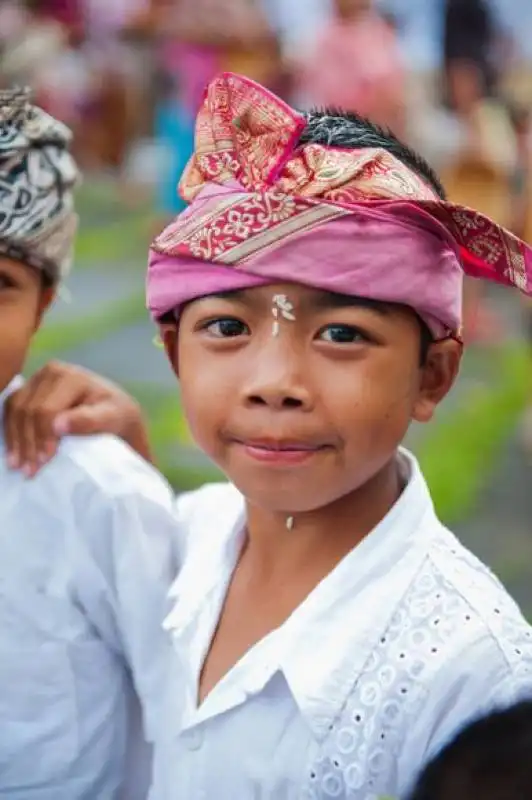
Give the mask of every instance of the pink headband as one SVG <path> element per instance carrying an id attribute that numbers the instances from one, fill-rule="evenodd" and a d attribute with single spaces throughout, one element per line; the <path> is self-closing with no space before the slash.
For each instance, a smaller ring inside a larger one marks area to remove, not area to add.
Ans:
<path id="1" fill-rule="evenodd" d="M 155 320 L 188 302 L 214 292 L 235 290 L 277 282 L 295 282 L 330 291 L 408 305 L 417 311 L 437 337 L 460 333 L 462 272 L 532 291 L 532 251 L 517 238 L 477 212 L 441 201 L 419 176 L 386 151 L 378 149 L 346 150 L 311 144 L 296 146 L 307 120 L 253 81 L 226 73 L 211 83 L 196 125 L 196 151 L 180 183 L 181 194 L 190 205 L 156 240 L 151 247 L 147 287 L 148 305 Z"/>

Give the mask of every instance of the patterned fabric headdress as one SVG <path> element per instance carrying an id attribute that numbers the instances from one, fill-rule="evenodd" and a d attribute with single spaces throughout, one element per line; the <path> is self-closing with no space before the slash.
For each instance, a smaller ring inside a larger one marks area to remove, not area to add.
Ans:
<path id="1" fill-rule="evenodd" d="M 277 282 L 297 282 L 325 290 L 409 305 L 426 321 L 436 338 L 460 334 L 463 273 L 515 287 L 532 294 L 532 249 L 479 212 L 442 201 L 420 176 L 383 148 L 350 149 L 299 143 L 307 119 L 260 86 L 237 75 L 223 74 L 211 83 L 196 125 L 196 150 L 182 178 L 179 191 L 190 207 L 157 237 L 151 248 L 147 287 L 148 306 L 156 320 L 193 299 L 216 292 L 234 290 Z"/>
<path id="2" fill-rule="evenodd" d="M 69 129 L 46 113 L 30 103 L 30 92 L 24 89 L 0 91 L 0 253 L 22 261 L 42 271 L 50 282 L 55 283 L 65 276 L 70 266 L 78 219 L 74 209 L 74 191 L 79 179 L 77 167 L 69 151 L 71 136 Z"/>

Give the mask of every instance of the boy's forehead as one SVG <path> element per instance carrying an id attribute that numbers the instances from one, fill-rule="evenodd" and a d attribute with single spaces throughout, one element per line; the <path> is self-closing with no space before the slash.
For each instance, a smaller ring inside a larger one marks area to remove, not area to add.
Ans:
<path id="1" fill-rule="evenodd" d="M 42 285 L 44 280 L 45 285 L 48 285 L 42 270 L 38 269 L 21 259 L 14 258 L 0 253 L 0 273 L 12 278 L 17 281 L 20 281 L 21 286 L 27 286 L 28 288 L 36 284 Z"/>
<path id="2" fill-rule="evenodd" d="M 302 311 L 318 311 L 330 309 L 349 308 L 366 308 L 384 314 L 389 314 L 395 304 L 358 296 L 333 292 L 301 284 L 287 283 L 213 293 L 201 298 L 196 302 L 204 302 L 208 300 L 219 300 L 257 307 L 271 307 L 279 296 L 284 296 Z"/>
<path id="3" fill-rule="evenodd" d="M 5 270 L 14 271 L 29 271 L 36 272 L 36 270 L 31 267 L 21 259 L 14 258 L 0 253 L 0 268 Z"/>

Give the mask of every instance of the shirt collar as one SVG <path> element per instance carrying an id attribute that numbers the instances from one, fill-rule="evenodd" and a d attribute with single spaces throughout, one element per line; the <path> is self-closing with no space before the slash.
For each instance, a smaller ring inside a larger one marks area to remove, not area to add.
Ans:
<path id="1" fill-rule="evenodd" d="M 176 518 L 177 525 L 183 526 L 184 538 L 190 540 L 192 547 L 186 546 L 182 559 L 186 568 L 180 571 L 169 592 L 169 598 L 176 604 L 164 622 L 165 629 L 177 632 L 185 628 L 194 618 L 198 607 L 208 597 L 212 590 L 223 578 L 226 573 L 231 575 L 239 553 L 240 545 L 243 539 L 246 522 L 245 499 L 233 485 L 219 484 L 220 498 L 209 496 L 209 506 L 212 502 L 216 507 L 216 515 L 198 518 L 179 511 L 179 500 Z M 200 511 L 204 510 L 203 504 L 199 502 Z M 199 496 L 203 488 L 194 494 Z M 203 489 L 214 488 L 208 485 Z M 183 597 L 187 602 L 180 602 Z"/>
<path id="2" fill-rule="evenodd" d="M 281 670 L 302 715 L 316 739 L 323 739 L 339 714 L 351 689 L 389 623 L 391 617 L 427 552 L 426 525 L 436 518 L 430 494 L 416 459 L 402 448 L 399 455 L 409 475 L 407 486 L 391 510 L 366 538 L 350 552 L 318 586 L 275 634 L 275 646 L 270 649 L 272 672 Z M 225 486 L 224 502 L 216 503 L 216 525 L 210 520 L 209 530 L 195 531 L 194 520 L 187 520 L 192 541 L 202 542 L 188 554 L 188 563 L 169 593 L 175 604 L 165 622 L 165 628 L 177 636 L 196 628 L 198 615 L 222 581 L 229 580 L 236 563 L 245 525 L 245 500 L 235 488 Z"/>

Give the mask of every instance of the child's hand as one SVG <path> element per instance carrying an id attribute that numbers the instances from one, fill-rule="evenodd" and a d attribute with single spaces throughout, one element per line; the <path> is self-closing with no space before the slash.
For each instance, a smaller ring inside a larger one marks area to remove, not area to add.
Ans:
<path id="1" fill-rule="evenodd" d="M 140 408 L 132 398 L 117 386 L 82 368 L 58 362 L 54 362 L 47 365 L 28 380 L 23 387 L 8 398 L 5 407 L 3 420 L 9 466 L 14 469 L 22 469 L 30 478 L 55 455 L 60 438 L 65 435 L 86 435 L 98 433 L 113 434 L 123 439 L 144 458 L 150 460 L 149 447 Z"/>

